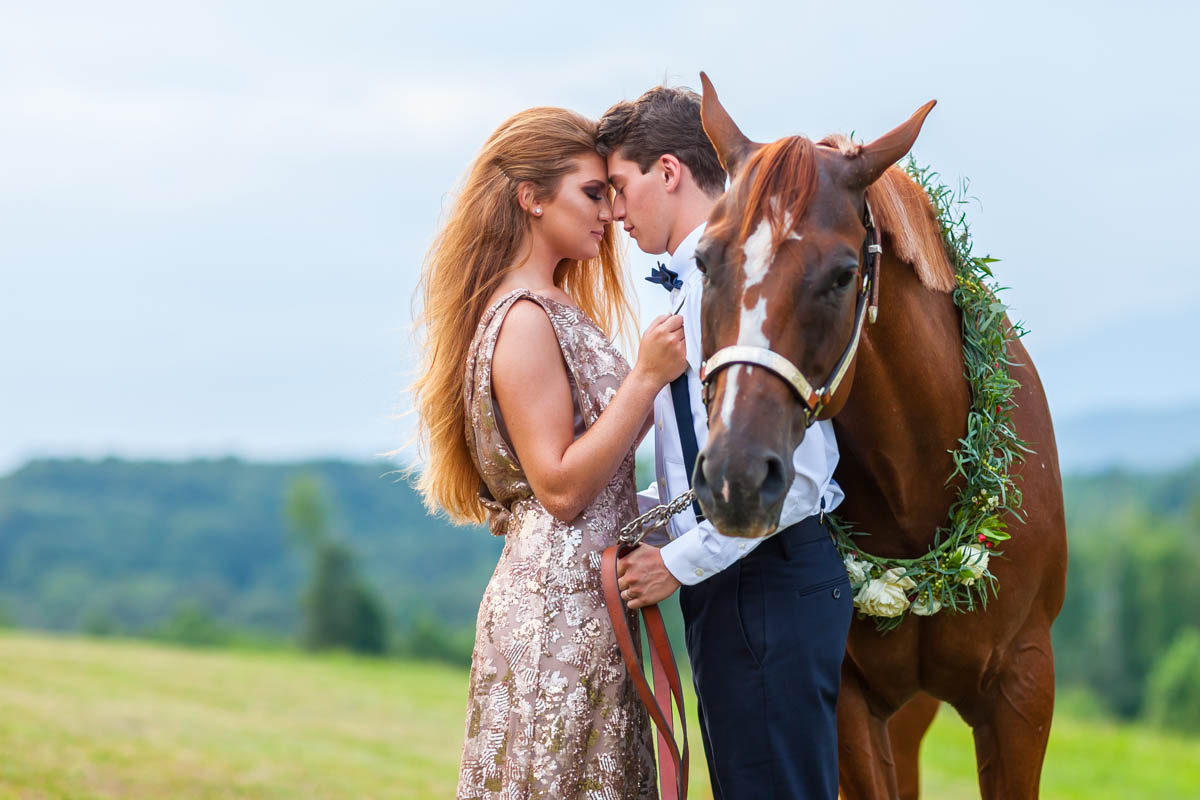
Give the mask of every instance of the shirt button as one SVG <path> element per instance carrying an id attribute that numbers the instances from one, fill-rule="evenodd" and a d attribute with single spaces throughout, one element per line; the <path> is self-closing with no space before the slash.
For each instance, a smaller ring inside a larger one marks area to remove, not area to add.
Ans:
<path id="1" fill-rule="evenodd" d="M 665 479 L 660 479 L 659 478 L 658 483 L 660 487 L 665 488 Z"/>
<path id="2" fill-rule="evenodd" d="M 834 588 L 832 591 L 832 595 L 834 599 L 839 599 L 841 595 L 841 588 Z"/>
<path id="3" fill-rule="evenodd" d="M 738 547 L 739 551 L 744 551 L 746 547 L 745 543 L 743 542 L 744 543 L 739 543 Z"/>
<path id="4" fill-rule="evenodd" d="M 660 431 L 663 430 L 663 423 L 661 420 L 657 422 L 657 426 Z"/>
<path id="5" fill-rule="evenodd" d="M 704 575 L 704 570 L 701 568 L 696 568 L 695 572 L 696 576 L 701 577 Z"/>

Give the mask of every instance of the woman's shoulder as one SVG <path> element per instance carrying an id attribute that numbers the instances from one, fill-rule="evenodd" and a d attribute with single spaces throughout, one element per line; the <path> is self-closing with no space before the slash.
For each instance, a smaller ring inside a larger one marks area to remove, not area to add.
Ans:
<path id="1" fill-rule="evenodd" d="M 575 311 L 579 310 L 573 298 L 563 290 L 556 287 L 535 290 L 527 288 L 515 287 L 502 287 L 491 296 L 486 306 L 488 311 L 502 306 L 508 301 L 514 301 L 518 299 L 528 299 L 534 303 L 540 304 L 540 301 L 548 301 L 557 306 L 566 307 Z"/>

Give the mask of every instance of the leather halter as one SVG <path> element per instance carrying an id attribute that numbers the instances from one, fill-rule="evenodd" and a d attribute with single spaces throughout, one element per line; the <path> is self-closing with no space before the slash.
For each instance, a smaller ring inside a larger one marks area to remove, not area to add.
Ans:
<path id="1" fill-rule="evenodd" d="M 794 392 L 804 407 L 806 426 L 812 424 L 820 413 L 832 400 L 846 374 L 859 346 L 864 320 L 875 323 L 878 312 L 879 263 L 882 249 L 869 205 L 866 201 L 863 220 L 866 231 L 863 247 L 863 270 L 861 286 L 856 303 L 854 329 L 850 340 L 826 381 L 820 388 L 814 388 L 799 369 L 787 358 L 767 348 L 754 346 L 736 345 L 721 348 L 701 364 L 699 376 L 705 389 L 704 397 L 706 408 L 708 401 L 708 384 L 720 370 L 732 365 L 741 364 L 761 367 L 784 381 Z"/>

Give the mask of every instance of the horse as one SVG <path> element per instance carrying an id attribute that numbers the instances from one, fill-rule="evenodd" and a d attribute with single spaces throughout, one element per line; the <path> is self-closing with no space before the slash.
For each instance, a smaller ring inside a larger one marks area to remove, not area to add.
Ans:
<path id="1" fill-rule="evenodd" d="M 951 453 L 965 433 L 972 392 L 964 374 L 962 319 L 952 296 L 956 280 L 930 198 L 896 163 L 911 149 L 935 100 L 926 104 L 901 125 L 866 145 L 835 135 L 815 143 L 798 135 L 763 144 L 747 139 L 721 104 L 709 78 L 702 72 L 702 124 L 731 180 L 727 191 L 713 209 L 695 254 L 705 282 L 701 318 L 709 439 L 697 459 L 693 482 L 702 511 L 724 534 L 755 538 L 772 532 L 793 473 L 790 457 L 814 419 L 832 419 L 841 453 L 835 476 L 846 494 L 840 516 L 872 535 L 860 541 L 871 554 L 886 558 L 916 558 L 928 552 L 958 490 Z M 1040 378 L 1019 337 L 1006 344 L 1011 376 L 1019 381 L 1011 421 L 1034 452 L 1012 468 L 1023 493 L 1022 515 L 1010 515 L 1003 557 L 991 561 L 998 591 L 982 610 L 908 617 L 884 634 L 860 614 L 850 627 L 838 704 L 840 792 L 845 799 L 917 796 L 917 749 L 942 700 L 952 706 L 972 728 L 982 798 L 1036 798 L 1053 713 L 1054 667 L 1050 628 L 1063 603 L 1067 554 L 1061 478 L 1050 413 Z M 872 288 L 879 317 L 864 327 L 858 295 L 873 246 L 870 220 L 882 235 Z M 711 370 L 713 355 L 733 345 L 760 353 Z M 837 377 L 816 391 L 794 376 Z"/>

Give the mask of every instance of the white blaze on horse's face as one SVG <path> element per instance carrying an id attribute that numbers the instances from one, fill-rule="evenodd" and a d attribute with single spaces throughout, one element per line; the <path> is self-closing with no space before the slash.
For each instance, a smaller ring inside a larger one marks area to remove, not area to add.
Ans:
<path id="1" fill-rule="evenodd" d="M 773 259 L 772 245 L 772 231 L 768 220 L 764 217 L 753 232 L 746 240 L 743 250 L 744 257 L 742 298 L 747 298 L 739 317 L 736 344 L 772 349 L 766 333 L 767 309 L 767 295 L 765 291 L 760 292 L 756 301 L 751 305 L 747 297 L 751 289 L 760 285 L 766 277 Z M 735 365 L 730 368 L 730 373 L 720 412 L 721 419 L 726 428 L 730 427 L 738 393 L 737 386 L 739 377 L 743 370 L 748 372 L 751 367 L 743 365 Z M 789 214 L 783 223 L 790 229 L 793 222 Z M 788 238 L 799 241 L 803 237 L 793 232 Z"/>

